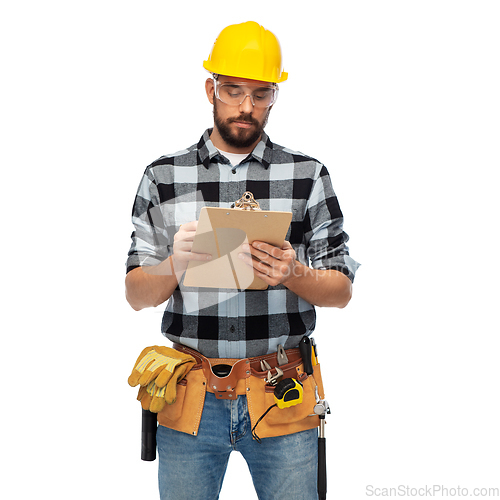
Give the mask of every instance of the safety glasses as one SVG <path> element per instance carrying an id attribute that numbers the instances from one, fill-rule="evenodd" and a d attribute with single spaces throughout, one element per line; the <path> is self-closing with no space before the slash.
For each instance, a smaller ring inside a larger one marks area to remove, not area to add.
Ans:
<path id="1" fill-rule="evenodd" d="M 215 94 L 218 99 L 224 103 L 233 106 L 240 106 L 248 96 L 253 106 L 259 108 L 266 108 L 272 106 L 276 101 L 278 94 L 278 87 L 275 83 L 270 86 L 265 86 L 253 85 L 245 83 L 239 83 L 231 82 L 221 83 L 217 80 L 215 80 Z"/>

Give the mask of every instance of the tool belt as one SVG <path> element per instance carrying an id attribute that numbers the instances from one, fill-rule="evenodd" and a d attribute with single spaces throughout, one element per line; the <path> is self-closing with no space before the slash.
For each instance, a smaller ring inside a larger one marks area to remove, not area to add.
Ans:
<path id="1" fill-rule="evenodd" d="M 274 385 L 267 383 L 269 371 L 263 371 L 261 361 L 265 361 L 274 371 L 278 365 L 276 353 L 252 358 L 236 359 L 207 358 L 195 350 L 179 344 L 174 344 L 172 348 L 195 357 L 196 364 L 182 381 L 177 384 L 177 398 L 174 404 L 166 405 L 158 415 L 158 423 L 163 426 L 192 435 L 197 435 L 202 414 L 206 392 L 214 393 L 217 399 L 236 400 L 237 396 L 246 395 L 252 429 L 258 420 L 274 401 Z M 290 434 L 314 428 L 319 426 L 319 417 L 313 413 L 316 397 L 324 398 L 324 393 L 319 363 L 314 366 L 314 373 L 310 376 L 305 374 L 300 349 L 285 350 L 288 359 L 287 363 L 279 366 L 283 373 L 283 378 L 294 378 L 303 385 L 303 402 L 295 406 L 271 411 L 259 424 L 259 434 L 261 438 Z"/>

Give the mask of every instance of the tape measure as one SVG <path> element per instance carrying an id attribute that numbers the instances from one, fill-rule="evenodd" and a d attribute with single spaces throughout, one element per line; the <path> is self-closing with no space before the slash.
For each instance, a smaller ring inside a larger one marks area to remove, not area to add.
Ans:
<path id="1" fill-rule="evenodd" d="M 287 408 L 302 403 L 303 399 L 303 384 L 292 378 L 286 378 L 279 382 L 274 390 L 274 399 L 277 406 L 281 409 Z"/>

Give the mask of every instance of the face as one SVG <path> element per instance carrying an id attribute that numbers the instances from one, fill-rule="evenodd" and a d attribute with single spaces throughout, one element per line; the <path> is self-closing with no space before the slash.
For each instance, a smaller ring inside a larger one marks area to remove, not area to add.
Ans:
<path id="1" fill-rule="evenodd" d="M 213 105 L 214 119 L 214 123 L 217 134 L 216 139 L 221 139 L 223 142 L 221 149 L 225 148 L 235 151 L 249 152 L 256 144 L 260 139 L 264 128 L 267 122 L 271 107 L 267 108 L 254 107 L 249 96 L 239 105 L 230 105 L 223 102 L 215 97 L 215 89 L 212 80 L 207 80 L 207 94 Z M 220 83 L 229 83 L 233 82 L 246 83 L 250 86 L 261 85 L 267 86 L 269 83 L 246 79 L 223 76 L 219 76 Z"/>

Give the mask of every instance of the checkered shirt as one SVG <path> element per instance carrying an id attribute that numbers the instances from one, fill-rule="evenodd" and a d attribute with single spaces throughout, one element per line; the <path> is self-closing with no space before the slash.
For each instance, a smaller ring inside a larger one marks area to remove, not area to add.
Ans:
<path id="1" fill-rule="evenodd" d="M 359 264 L 349 256 L 346 244 L 348 237 L 343 230 L 343 217 L 326 167 L 315 159 L 272 143 L 266 134 L 244 161 L 235 167 L 217 150 L 209 138 L 212 130 L 208 129 L 197 144 L 171 155 L 161 157 L 146 168 L 134 202 L 132 220 L 135 228 L 127 262 L 127 272 L 137 267 L 156 265 L 171 255 L 174 235 L 182 224 L 198 219 L 202 206 L 230 208 L 246 191 L 251 191 L 263 210 L 292 212 L 292 221 L 286 237 L 295 250 L 299 261 L 315 269 L 333 269 L 342 272 L 352 280 Z M 314 307 L 281 284 L 266 290 L 229 290 L 185 287 L 182 280 L 165 306 L 161 329 L 167 339 L 192 347 L 208 357 L 227 358 L 244 358 L 276 352 L 279 343 L 287 349 L 296 347 L 303 335 L 310 335 L 314 329 L 316 316 Z"/>

